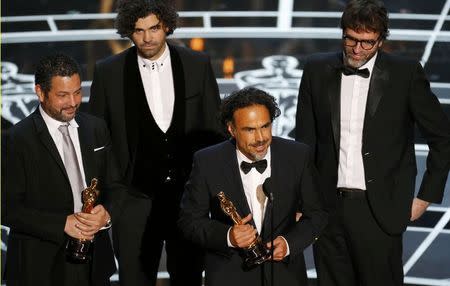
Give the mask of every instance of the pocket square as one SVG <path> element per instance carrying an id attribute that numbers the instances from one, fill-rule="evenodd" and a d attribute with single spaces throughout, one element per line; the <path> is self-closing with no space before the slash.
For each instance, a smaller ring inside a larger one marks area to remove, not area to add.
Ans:
<path id="1" fill-rule="evenodd" d="M 105 146 L 101 146 L 103 147 L 94 148 L 94 152 L 100 151 L 101 150 L 105 148 Z"/>

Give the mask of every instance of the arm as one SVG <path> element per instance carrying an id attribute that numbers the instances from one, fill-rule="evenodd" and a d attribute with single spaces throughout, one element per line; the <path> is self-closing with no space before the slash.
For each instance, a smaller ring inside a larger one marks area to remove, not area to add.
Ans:
<path id="1" fill-rule="evenodd" d="M 315 128 L 316 124 L 313 109 L 312 98 L 312 94 L 310 82 L 310 68 L 307 62 L 304 69 L 301 81 L 298 98 L 296 118 L 295 139 L 296 141 L 300 141 L 309 145 L 313 154 L 315 154 L 316 144 L 316 135 Z"/>
<path id="2" fill-rule="evenodd" d="M 96 63 L 94 71 L 94 75 L 90 90 L 89 107 L 89 112 L 94 115 L 98 117 L 102 118 L 106 120 L 107 111 L 106 98 L 106 94 L 100 65 Z"/>
<path id="3" fill-rule="evenodd" d="M 298 203 L 301 207 L 302 216 L 300 220 L 296 222 L 294 226 L 283 236 L 289 245 L 290 255 L 293 256 L 300 254 L 308 246 L 318 239 L 319 235 L 326 225 L 328 220 L 328 215 L 323 206 L 323 200 L 320 195 L 318 183 L 318 176 L 311 158 L 311 154 L 308 152 L 306 156 L 302 156 L 304 161 L 304 165 L 300 175 L 301 179 L 300 192 L 301 201 Z"/>
<path id="4" fill-rule="evenodd" d="M 206 57 L 204 74 L 203 81 L 203 102 L 204 106 L 203 110 L 204 114 L 203 122 L 205 123 L 206 130 L 213 132 L 217 140 L 213 139 L 218 142 L 211 142 L 213 143 L 217 143 L 221 141 L 225 138 L 219 121 L 218 116 L 219 107 L 221 103 L 221 99 L 216 79 L 210 61 L 209 57 Z"/>
<path id="5" fill-rule="evenodd" d="M 428 81 L 421 65 L 417 63 L 412 79 L 411 94 L 409 104 L 415 120 L 421 132 L 426 139 L 429 149 L 426 166 L 427 167 L 421 184 L 417 198 L 413 201 L 411 220 L 415 220 L 423 214 L 430 203 L 440 203 L 442 200 L 446 182 L 450 166 L 450 123 L 447 117 L 443 111 L 437 98 L 432 92 Z"/>
<path id="6" fill-rule="evenodd" d="M 44 240 L 49 240 L 59 244 L 64 241 L 64 232 L 66 224 L 66 220 L 70 219 L 66 215 L 52 213 L 36 207 L 31 203 L 26 201 L 27 193 L 37 186 L 33 185 L 32 174 L 35 170 L 30 170 L 29 165 L 29 160 L 27 160 L 27 152 L 28 148 L 22 143 L 27 139 L 16 140 L 16 136 L 11 134 L 7 144 L 7 153 L 6 157 L 7 165 L 5 181 L 6 204 L 5 219 L 4 223 L 17 232 L 21 233 Z"/>
<path id="7" fill-rule="evenodd" d="M 190 178 L 186 184 L 185 189 L 181 203 L 181 207 L 180 216 L 178 221 L 178 225 L 184 236 L 189 240 L 200 245 L 202 247 L 207 249 L 226 252 L 228 250 L 227 239 L 227 233 L 230 226 L 226 224 L 210 218 L 209 214 L 211 206 L 210 203 L 211 199 L 206 181 L 197 156 L 194 156 L 194 163 Z"/>

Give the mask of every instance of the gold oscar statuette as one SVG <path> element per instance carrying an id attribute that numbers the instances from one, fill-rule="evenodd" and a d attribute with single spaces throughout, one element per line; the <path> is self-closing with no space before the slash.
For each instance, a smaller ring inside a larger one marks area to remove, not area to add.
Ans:
<path id="1" fill-rule="evenodd" d="M 259 235 L 257 235 L 252 243 L 247 247 L 242 249 L 243 253 L 243 267 L 246 269 L 250 269 L 256 266 L 261 264 L 270 259 L 270 251 L 263 244 Z M 231 218 L 235 225 L 242 225 L 242 218 L 238 213 L 233 203 L 228 199 L 223 191 L 222 191 L 217 194 L 220 204 L 222 211 Z"/>
<path id="2" fill-rule="evenodd" d="M 91 260 L 92 254 L 93 240 L 77 239 L 72 237 L 68 237 L 66 247 L 66 256 L 67 260 L 74 262 L 81 263 L 86 263 Z M 99 195 L 99 191 L 96 187 L 98 183 L 98 179 L 94 178 L 91 181 L 91 185 L 82 191 L 82 199 L 83 203 L 82 210 L 83 213 L 90 213 L 95 206 Z"/>

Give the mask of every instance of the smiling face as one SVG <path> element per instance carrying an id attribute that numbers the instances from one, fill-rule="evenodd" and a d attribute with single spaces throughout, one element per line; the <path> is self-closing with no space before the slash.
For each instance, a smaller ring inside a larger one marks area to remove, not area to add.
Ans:
<path id="1" fill-rule="evenodd" d="M 131 39 L 136 47 L 138 52 L 141 57 L 151 60 L 155 60 L 159 58 L 163 53 L 165 48 L 166 36 L 168 29 L 154 14 L 151 14 L 146 17 L 140 18 L 136 21 L 134 31 L 131 36 Z"/>
<path id="2" fill-rule="evenodd" d="M 264 105 L 254 105 L 242 108 L 236 110 L 233 115 L 233 122 L 229 122 L 227 128 L 232 137 L 235 138 L 237 148 L 250 160 L 255 161 L 263 159 L 267 153 L 267 152 L 272 140 L 272 124 L 269 111 Z"/>
<path id="3" fill-rule="evenodd" d="M 39 98 L 40 103 L 43 109 L 48 115 L 56 120 L 63 122 L 68 122 L 74 118 L 82 100 L 81 83 L 80 76 L 76 73 L 71 76 L 52 76 L 50 89 L 46 94 L 38 83 L 35 87 L 35 90 Z"/>
<path id="4" fill-rule="evenodd" d="M 376 53 L 382 45 L 384 41 L 379 40 L 380 36 L 379 32 L 363 31 L 358 32 L 349 28 L 344 30 L 344 34 L 348 39 L 343 39 L 343 48 L 345 56 L 345 64 L 355 68 L 359 68 L 369 61 Z M 367 50 L 362 47 L 361 41 L 370 42 L 374 43 L 372 48 Z M 348 45 L 347 46 L 348 42 L 355 44 L 353 47 Z"/>

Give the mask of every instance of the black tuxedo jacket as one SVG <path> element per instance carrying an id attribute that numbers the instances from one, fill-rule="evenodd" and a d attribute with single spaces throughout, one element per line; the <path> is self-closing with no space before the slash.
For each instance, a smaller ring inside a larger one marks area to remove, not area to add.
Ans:
<path id="1" fill-rule="evenodd" d="M 242 260 L 237 250 L 227 246 L 227 232 L 233 224 L 232 220 L 222 212 L 216 195 L 222 190 L 231 202 L 232 201 L 241 217 L 248 215 L 250 211 L 245 195 L 240 175 L 236 152 L 235 142 L 230 140 L 197 152 L 194 156 L 194 163 L 192 173 L 187 183 L 181 205 L 182 209 L 179 221 L 179 226 L 187 238 L 203 247 L 207 250 L 206 261 L 206 283 L 211 286 L 224 285 L 266 285 L 270 279 L 270 263 L 264 263 L 262 267 L 258 267 L 250 271 L 241 270 Z M 290 254 L 283 262 L 274 263 L 274 277 L 275 285 L 306 285 L 306 273 L 303 250 L 317 239 L 319 233 L 326 223 L 328 215 L 323 211 L 322 204 L 317 188 L 316 173 L 306 145 L 284 139 L 274 137 L 271 146 L 271 173 L 272 187 L 269 191 L 273 193 L 274 237 L 283 236 L 289 244 Z M 269 242 L 271 214 L 266 209 L 261 235 L 263 242 Z M 304 214 L 298 223 L 295 219 L 295 214 L 299 209 Z"/>
<path id="2" fill-rule="evenodd" d="M 118 160 L 121 172 L 127 183 L 131 183 L 133 176 L 135 158 L 138 141 L 138 132 L 137 97 L 145 94 L 143 85 L 138 66 L 136 48 L 132 47 L 119 54 L 108 58 L 97 63 L 91 88 L 90 109 L 93 114 L 105 119 L 111 131 L 112 140 Z M 220 103 L 218 88 L 215 77 L 210 64 L 209 57 L 205 54 L 181 47 L 169 45 L 174 82 L 175 98 L 184 98 L 183 111 L 185 139 L 179 147 L 186 149 L 186 159 L 178 162 L 189 169 L 185 172 L 188 174 L 191 166 L 191 158 L 194 151 L 218 141 L 217 137 L 220 129 L 216 114 Z"/>
<path id="3" fill-rule="evenodd" d="M 441 202 L 450 164 L 450 124 L 437 99 L 430 89 L 429 83 L 420 64 L 416 61 L 390 55 L 380 51 L 375 62 L 369 88 L 363 129 L 362 152 L 368 200 L 376 220 L 387 233 L 398 234 L 405 230 L 410 217 L 410 211 L 415 189 L 416 165 L 414 143 L 414 127 L 416 123 L 425 136 L 430 149 L 427 160 L 427 168 L 419 192 L 418 197 L 426 201 L 436 203 Z M 311 146 L 329 208 L 335 207 L 340 137 L 340 97 L 341 75 L 339 68 L 342 64 L 342 53 L 314 54 L 305 65 L 300 87 L 296 123 L 296 138 Z"/>
<path id="4" fill-rule="evenodd" d="M 69 180 L 64 166 L 55 144 L 38 109 L 11 129 L 7 148 L 6 193 L 6 225 L 10 227 L 7 256 L 6 277 L 8 285 L 62 285 L 65 242 L 67 237 L 64 232 L 66 217 L 73 213 L 73 198 Z M 119 213 L 120 201 L 117 196 L 121 194 L 121 185 L 114 181 L 117 175 L 111 155 L 109 133 L 103 121 L 90 115 L 80 113 L 75 117 L 79 126 L 78 131 L 86 182 L 89 187 L 91 178 L 98 178 L 100 194 L 99 203 L 104 205 L 114 220 Z M 115 270 L 113 253 L 107 231 L 99 231 L 95 237 L 93 259 L 91 271 L 92 277 L 92 285 L 105 285 Z"/>

